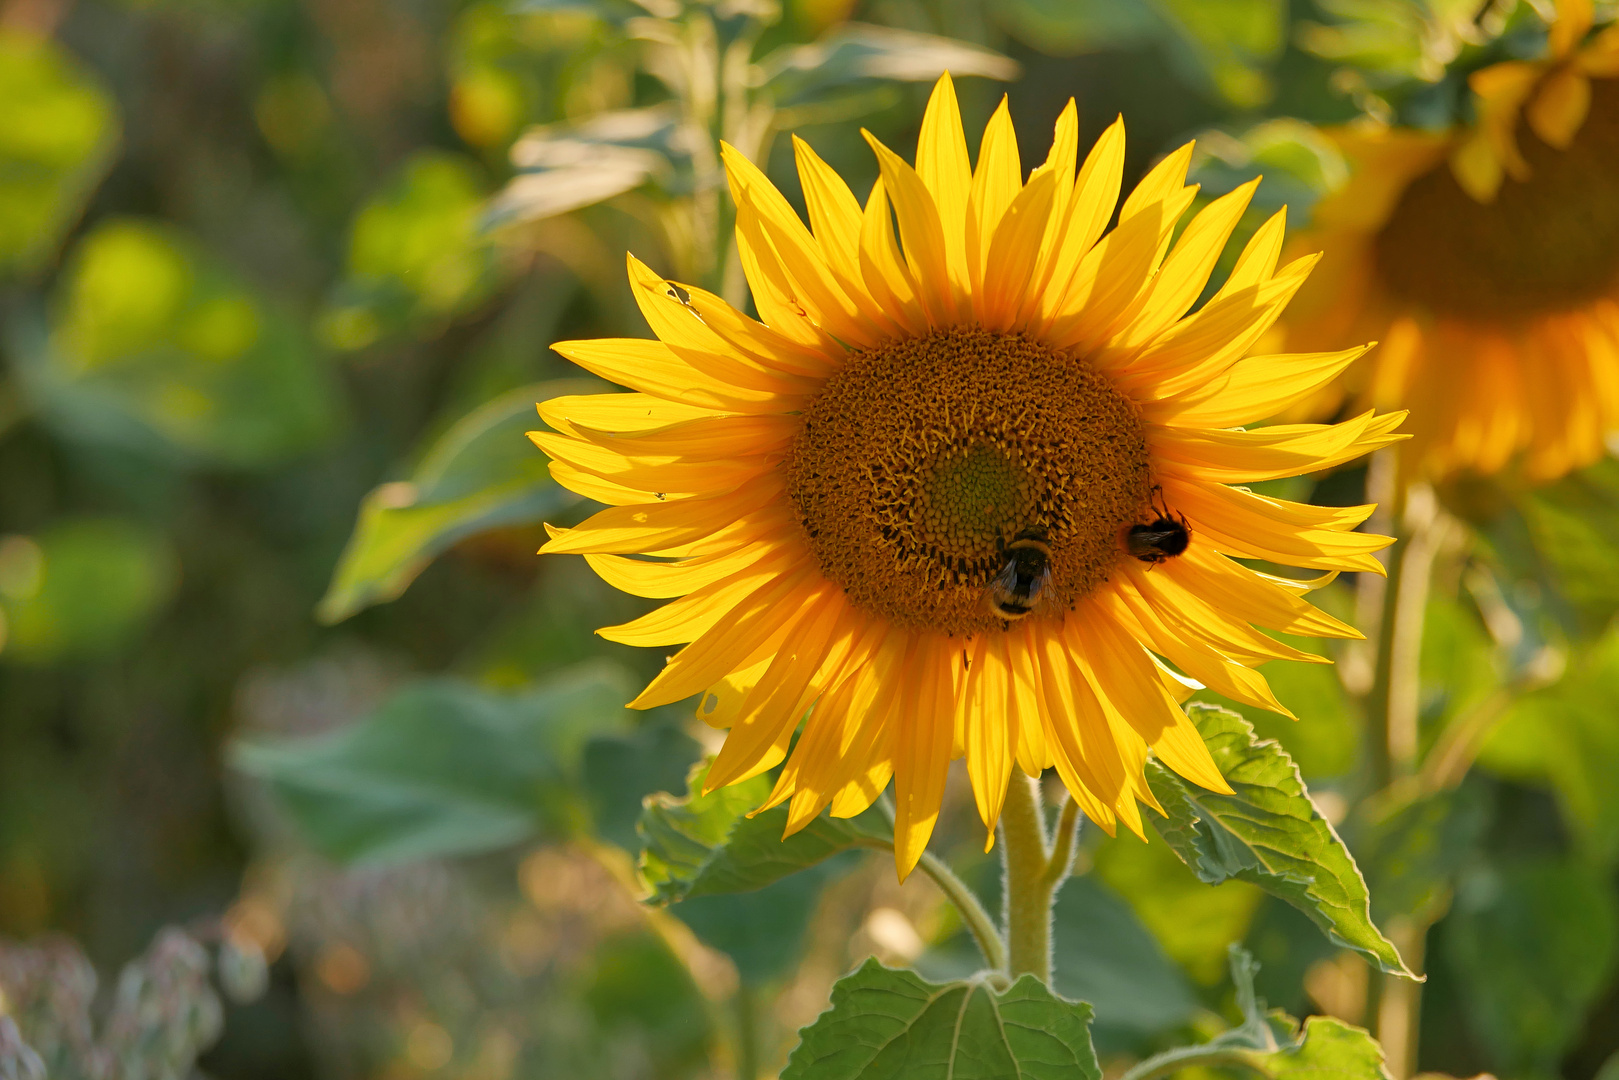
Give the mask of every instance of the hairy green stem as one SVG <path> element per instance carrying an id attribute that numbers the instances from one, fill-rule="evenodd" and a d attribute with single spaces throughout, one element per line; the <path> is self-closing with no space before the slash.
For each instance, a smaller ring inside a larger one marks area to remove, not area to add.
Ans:
<path id="1" fill-rule="evenodd" d="M 1045 878 L 1055 894 L 1055 890 L 1068 878 L 1072 867 L 1081 816 L 1077 802 L 1070 797 L 1064 805 L 1057 825 Z"/>
<path id="2" fill-rule="evenodd" d="M 1039 781 L 1014 769 L 1000 821 L 1004 884 L 1004 903 L 1008 952 L 1006 970 L 1012 979 L 1031 973 L 1043 982 L 1051 982 L 1051 903 L 1055 885 L 1048 875 L 1052 864 L 1039 802 Z"/>

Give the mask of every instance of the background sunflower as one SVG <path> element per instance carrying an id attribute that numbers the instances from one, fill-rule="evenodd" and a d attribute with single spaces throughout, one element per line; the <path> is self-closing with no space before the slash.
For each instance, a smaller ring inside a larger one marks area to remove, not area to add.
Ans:
<path id="1" fill-rule="evenodd" d="M 1321 404 L 1329 411 L 1340 400 L 1413 409 L 1410 467 L 1418 474 L 1442 478 L 1465 472 L 1491 474 L 1518 463 L 1531 481 L 1554 479 L 1603 456 L 1606 438 L 1619 424 L 1619 26 L 1593 33 L 1588 0 L 1560 4 L 1541 57 L 1482 66 L 1468 77 L 1473 115 L 1471 124 L 1433 132 L 1366 120 L 1328 133 L 1349 163 L 1350 180 L 1316 206 L 1311 231 L 1300 248 L 1325 250 L 1322 270 L 1294 308 L 1288 327 L 1290 348 L 1325 348 L 1365 337 L 1383 342 L 1373 361 L 1348 376 Z"/>

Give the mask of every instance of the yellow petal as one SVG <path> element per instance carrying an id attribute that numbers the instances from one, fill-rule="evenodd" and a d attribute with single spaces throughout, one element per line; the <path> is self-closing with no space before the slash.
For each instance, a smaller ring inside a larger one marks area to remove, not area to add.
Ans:
<path id="1" fill-rule="evenodd" d="M 773 394 L 798 395 L 814 393 L 816 382 L 769 369 L 732 350 L 697 314 L 677 297 L 671 284 L 630 254 L 627 261 L 632 294 L 652 330 L 676 355 L 694 368 L 730 386 Z"/>
<path id="2" fill-rule="evenodd" d="M 691 366 L 660 341 L 606 338 L 555 343 L 552 348 L 572 362 L 608 380 L 666 400 L 709 410 L 744 413 L 788 412 L 801 407 L 807 399 L 802 396 L 782 396 L 766 391 L 748 390 L 713 377 Z"/>
<path id="3" fill-rule="evenodd" d="M 778 453 L 788 447 L 801 429 L 801 417 L 792 415 L 716 416 L 709 415 L 640 431 L 618 429 L 577 421 L 569 424 L 569 433 L 579 439 L 616 452 L 625 457 L 654 461 L 704 461 L 721 460 L 741 455 Z"/>
<path id="4" fill-rule="evenodd" d="M 1037 297 L 1031 297 L 1031 329 L 1043 335 L 1066 302 L 1083 259 L 1091 251 L 1112 217 L 1121 188 L 1125 145 L 1125 130 L 1121 116 L 1102 133 L 1086 158 L 1054 239 L 1051 270 Z"/>
<path id="5" fill-rule="evenodd" d="M 1006 709 L 1008 674 L 1000 651 L 989 646 L 990 635 L 979 634 L 970 642 L 967 681 L 961 698 L 967 767 L 976 805 L 992 846 L 995 827 L 1002 810 L 1013 763 L 1013 736 L 1018 717 Z"/>
<path id="6" fill-rule="evenodd" d="M 781 630 L 828 587 L 815 570 L 806 568 L 768 578 L 721 616 L 714 625 L 669 659 L 661 673 L 629 704 L 632 708 L 647 709 L 672 703 L 697 694 L 740 665 L 759 640 Z"/>
<path id="7" fill-rule="evenodd" d="M 954 291 L 948 271 L 948 259 L 943 228 L 935 202 L 914 169 L 863 129 L 862 133 L 877 155 L 884 185 L 893 203 L 905 256 L 916 282 L 918 299 L 936 326 L 952 325 L 956 320 L 957 312 Z"/>
<path id="8" fill-rule="evenodd" d="M 838 678 L 866 632 L 870 622 L 839 598 L 831 595 L 809 610 L 786 639 L 765 673 L 737 709 L 737 716 L 725 718 L 730 732 L 705 781 L 705 792 L 745 778 L 783 736 L 792 732 L 815 699 Z"/>
<path id="9" fill-rule="evenodd" d="M 890 206 L 883 181 L 879 178 L 874 184 L 863 214 L 860 253 L 862 277 L 873 296 L 909 334 L 920 335 L 929 323 L 919 300 L 916 280 L 900 252 L 894 238 Z"/>
<path id="10" fill-rule="evenodd" d="M 1206 548 L 1193 548 L 1165 569 L 1168 577 L 1184 581 L 1188 589 L 1235 617 L 1280 632 L 1318 637 L 1359 639 L 1364 636 L 1353 627 L 1316 608 L 1303 598 L 1296 589 L 1282 585 L 1282 579 L 1258 573 Z"/>
<path id="11" fill-rule="evenodd" d="M 596 634 L 610 641 L 633 646 L 661 646 L 687 643 L 698 639 L 764 583 L 775 579 L 785 572 L 800 568 L 807 561 L 802 553 L 778 548 L 753 562 L 742 565 L 723 578 L 704 585 L 630 622 L 598 629 Z"/>
<path id="12" fill-rule="evenodd" d="M 980 321 L 990 329 L 1011 330 L 1037 263 L 1041 238 L 1048 224 L 1056 187 L 1055 178 L 1050 170 L 1041 168 L 1014 200 L 997 226 L 990 249 L 982 302 L 979 306 Z"/>
<path id="13" fill-rule="evenodd" d="M 1182 233 L 1154 281 L 1140 313 L 1122 336 L 1122 345 L 1145 343 L 1185 315 L 1201 294 L 1227 241 L 1246 208 L 1259 181 L 1255 179 L 1216 199 L 1195 216 Z"/>
<path id="14" fill-rule="evenodd" d="M 575 493 L 608 506 L 625 506 L 644 503 L 647 499 L 647 492 L 612 482 L 558 460 L 552 460 L 548 466 L 548 471 L 558 484 Z"/>
<path id="15" fill-rule="evenodd" d="M 614 507 L 599 512 L 545 545 L 541 553 L 654 553 L 708 537 L 753 512 L 780 501 L 782 493 L 781 479 L 773 475 L 725 495 L 712 498 L 697 498 Z"/>
<path id="16" fill-rule="evenodd" d="M 537 411 L 544 422 L 560 432 L 578 435 L 574 425 L 601 430 L 629 433 L 655 430 L 688 421 L 716 417 L 715 411 L 640 393 L 604 394 L 559 396 L 537 403 Z"/>
<path id="17" fill-rule="evenodd" d="M 657 600 L 682 596 L 727 577 L 769 555 L 780 545 L 755 544 L 733 553 L 675 561 L 651 561 L 619 555 L 588 553 L 584 556 L 588 564 L 602 579 L 615 588 L 634 595 Z"/>
<path id="18" fill-rule="evenodd" d="M 966 244 L 975 295 L 982 284 L 991 241 L 1000 220 L 1022 187 L 1023 175 L 1007 99 L 1003 96 L 1001 103 L 992 115 L 983 133 L 976 168 L 972 176 L 966 230 Z"/>
<path id="19" fill-rule="evenodd" d="M 955 707 L 949 674 L 945 667 L 953 657 L 953 642 L 932 640 L 918 650 L 914 658 L 916 674 L 915 697 L 906 699 L 898 714 L 894 761 L 895 813 L 895 860 L 901 882 L 914 869 L 931 835 L 938 816 L 949 765 Z"/>
<path id="20" fill-rule="evenodd" d="M 1372 348 L 1371 344 L 1341 351 L 1254 356 L 1239 360 L 1213 381 L 1170 398 L 1143 404 L 1143 411 L 1149 421 L 1177 426 L 1212 428 L 1231 427 L 1267 419 L 1333 382 L 1348 366 Z"/>
<path id="21" fill-rule="evenodd" d="M 1188 518 L 1195 543 L 1208 543 L 1220 552 L 1243 558 L 1263 559 L 1287 565 L 1328 570 L 1354 570 L 1385 574 L 1384 566 L 1373 554 L 1392 544 L 1392 538 L 1369 534 L 1318 529 L 1299 529 L 1278 524 L 1271 516 L 1240 498 L 1244 494 L 1220 485 L 1181 482 L 1166 475 L 1162 484 L 1165 499 Z"/>
<path id="22" fill-rule="evenodd" d="M 662 460 L 627 457 L 621 453 L 592 442 L 553 433 L 536 431 L 528 433 L 532 442 L 550 456 L 619 484 L 638 489 L 660 500 L 672 495 L 715 495 L 734 490 L 743 484 L 774 469 L 781 455 L 740 457 L 717 460 Z"/>
<path id="23" fill-rule="evenodd" d="M 754 241 L 758 249 L 767 244 L 773 248 L 790 287 L 792 300 L 805 310 L 809 318 L 839 339 L 864 348 L 880 340 L 880 329 L 865 318 L 862 308 L 842 290 L 818 243 L 766 176 L 731 146 L 721 144 L 726 166 L 738 207 L 738 228 L 750 232 L 756 224 L 764 237 Z"/>
<path id="24" fill-rule="evenodd" d="M 933 199 L 941 221 L 949 273 L 959 304 L 967 296 L 970 287 L 965 242 L 968 194 L 972 179 L 964 133 L 952 80 L 947 71 L 937 81 L 923 118 L 917 150 L 916 170 Z"/>

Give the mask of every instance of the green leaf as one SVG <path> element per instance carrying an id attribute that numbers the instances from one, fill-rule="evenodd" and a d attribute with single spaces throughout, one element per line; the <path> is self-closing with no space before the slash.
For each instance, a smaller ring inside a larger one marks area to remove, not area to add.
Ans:
<path id="1" fill-rule="evenodd" d="M 1619 576 L 1613 569 L 1619 562 L 1619 461 L 1609 457 L 1547 485 L 1526 489 L 1505 479 L 1474 479 L 1446 493 L 1447 502 L 1475 524 L 1507 581 L 1503 582 L 1501 599 L 1524 623 L 1524 640 L 1515 651 L 1533 652 L 1542 636 L 1541 619 L 1554 622 L 1570 637 L 1594 637 L 1604 632 L 1619 609 Z M 1523 596 L 1513 582 L 1527 578 L 1538 586 L 1539 597 Z"/>
<path id="2" fill-rule="evenodd" d="M 567 380 L 522 387 L 498 397 L 463 417 L 433 442 L 408 480 L 382 484 L 362 500 L 358 523 L 316 613 L 325 622 L 338 622 L 366 607 L 398 598 L 432 559 L 465 538 L 490 529 L 538 522 L 578 499 L 551 479 L 548 460 L 523 434 L 536 426 L 535 403 L 558 395 L 599 391 L 603 385 L 587 380 Z"/>
<path id="3" fill-rule="evenodd" d="M 15 270 L 31 271 L 47 259 L 110 164 L 118 137 L 119 122 L 114 100 L 101 83 L 54 42 L 19 30 L 0 29 L 0 274 Z"/>
<path id="4" fill-rule="evenodd" d="M 783 805 L 749 818 L 745 815 L 765 800 L 772 786 L 767 777 L 761 776 L 702 795 L 673 796 L 661 793 L 648 799 L 638 827 L 645 843 L 640 870 L 653 890 L 653 901 L 666 904 L 692 897 L 754 891 L 855 847 L 891 847 L 891 829 L 872 811 L 853 819 L 835 819 L 823 814 L 793 836 L 782 839 L 789 809 Z M 693 771 L 689 789 L 699 790 L 702 770 Z"/>
<path id="5" fill-rule="evenodd" d="M 334 858 L 351 862 L 383 863 L 496 849 L 525 839 L 546 824 L 548 807 L 564 801 L 589 734 L 622 723 L 629 680 L 618 669 L 598 663 L 578 666 L 522 695 L 498 695 L 449 679 L 427 680 L 405 688 L 364 719 L 323 736 L 279 742 L 240 741 L 231 752 L 233 766 L 265 781 L 313 847 Z"/>
<path id="6" fill-rule="evenodd" d="M 918 32 L 858 23 L 846 23 L 813 44 L 785 46 L 765 57 L 759 64 L 765 83 L 779 106 L 795 106 L 842 94 L 847 88 L 868 81 L 931 82 L 948 70 L 953 77 L 978 76 L 1005 81 L 1019 76 L 1018 63 L 989 49 L 953 39 Z"/>
<path id="7" fill-rule="evenodd" d="M 1473 0 L 1317 0 L 1314 6 L 1331 21 L 1324 23 L 1302 20 L 1296 28 L 1296 40 L 1302 49 L 1328 61 L 1351 66 L 1377 86 L 1389 86 L 1415 79 L 1433 83 L 1445 76 L 1447 64 L 1464 45 L 1482 45 L 1481 37 L 1499 34 L 1506 20 L 1478 20 L 1479 5 Z"/>
<path id="8" fill-rule="evenodd" d="M 1125 1073 L 1123 1080 L 1170 1075 L 1190 1066 L 1242 1066 L 1272 1080 L 1390 1080 L 1379 1045 L 1367 1032 L 1330 1017 L 1312 1016 L 1302 1025 L 1280 1010 L 1268 1010 L 1254 988 L 1259 966 L 1248 952 L 1234 943 L 1228 950 L 1231 977 L 1243 1023 L 1204 1043 L 1172 1049 L 1146 1059 Z"/>
<path id="9" fill-rule="evenodd" d="M 1164 26 L 1148 5 L 1141 3 L 1121 3 L 1116 0 L 1008 0 L 999 10 L 999 17 L 1015 37 L 1051 55 L 1076 55 L 1104 50 L 1132 50 L 1150 43 Z"/>
<path id="10" fill-rule="evenodd" d="M 1186 1023 L 1197 1009 L 1197 1000 L 1184 973 L 1122 896 L 1094 873 L 1070 878 L 1060 887 L 1053 910 L 1052 943 L 1052 988 L 1065 999 L 1088 1002 L 1094 1010 L 1093 1038 L 1100 1053 L 1139 1051 L 1144 1040 Z M 940 982 L 972 976 L 984 969 L 984 956 L 964 928 L 942 944 L 928 949 L 914 966 L 924 978 Z M 979 895 L 991 912 L 999 905 L 998 864 L 994 877 L 985 872 L 999 860 L 988 859 L 966 876 L 969 887 L 983 886 Z M 1184 913 L 1210 894 L 1171 856 L 1175 869 L 1199 891 L 1199 896 L 1185 900 L 1178 908 Z"/>
<path id="11" fill-rule="evenodd" d="M 700 746 L 673 723 L 644 723 L 633 732 L 593 738 L 584 746 L 580 776 L 582 799 L 597 835 L 633 853 L 640 847 L 638 825 L 647 796 L 657 796 L 681 784 L 700 753 Z"/>
<path id="12" fill-rule="evenodd" d="M 678 0 L 515 0 L 511 9 L 524 14 L 574 13 L 587 14 L 608 23 L 619 26 L 632 19 L 650 16 L 669 18 L 679 14 L 680 8 Z"/>
<path id="13" fill-rule="evenodd" d="M 705 135 L 694 133 L 683 122 L 679 111 L 666 105 L 602 113 L 583 121 L 544 125 L 525 132 L 510 151 L 517 174 L 484 208 L 481 227 L 486 230 L 551 217 L 589 206 L 653 182 L 666 194 L 688 194 L 693 182 L 692 145 Z"/>
<path id="14" fill-rule="evenodd" d="M 1456 977 L 1469 1010 L 1472 1031 L 1493 1054 L 1489 1064 L 1503 1075 L 1558 1075 L 1561 1058 L 1585 1027 L 1585 1013 L 1613 974 L 1619 937 L 1619 916 L 1609 875 L 1587 865 L 1555 858 L 1538 858 L 1497 866 L 1480 866 L 1459 881 L 1451 914 L 1443 924 L 1441 955 Z"/>
<path id="15" fill-rule="evenodd" d="M 1258 741 L 1249 722 L 1230 710 L 1195 704 L 1188 709 L 1221 772 L 1236 793 L 1228 796 L 1210 792 L 1187 782 L 1156 761 L 1149 762 L 1147 776 L 1153 792 L 1168 812 L 1168 820 L 1152 819 L 1166 842 L 1204 881 L 1214 885 L 1232 878 L 1251 882 L 1302 910 L 1335 942 L 1357 952 L 1386 972 L 1412 977 L 1392 945 L 1371 922 L 1367 888 L 1346 846 L 1311 802 L 1293 761 L 1275 741 Z"/>
<path id="16" fill-rule="evenodd" d="M 983 979 L 934 984 L 909 971 L 888 969 L 872 959 L 833 987 L 830 1009 L 800 1032 L 800 1041 L 791 1056 L 781 1080 L 1006 1080 L 1009 1076 L 1029 1080 L 1100 1080 L 1101 1074 L 1089 1036 L 1090 1006 L 1059 999 L 1030 975 L 999 992 Z"/>
<path id="17" fill-rule="evenodd" d="M 1305 1020 L 1298 1046 L 1271 1055 L 1264 1063 L 1264 1071 L 1275 1080 L 1389 1080 L 1382 1050 L 1369 1033 L 1335 1018 L 1323 1016 L 1311 1016 Z"/>

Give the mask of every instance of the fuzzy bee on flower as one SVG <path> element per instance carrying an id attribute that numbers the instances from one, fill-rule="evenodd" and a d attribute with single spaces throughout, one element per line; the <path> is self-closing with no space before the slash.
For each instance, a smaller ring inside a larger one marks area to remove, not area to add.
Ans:
<path id="1" fill-rule="evenodd" d="M 1268 498 L 1240 485 L 1325 470 L 1397 441 L 1401 413 L 1245 430 L 1333 381 L 1366 347 L 1300 355 L 1250 355 L 1317 260 L 1281 261 L 1284 213 L 1254 231 L 1218 291 L 1193 311 L 1253 193 L 1252 183 L 1208 202 L 1175 237 L 1199 190 L 1186 182 L 1190 145 L 1160 160 L 1120 205 L 1125 126 L 1113 122 L 1082 160 L 1074 103 L 1059 116 L 1049 156 L 1026 177 L 1004 100 L 971 160 L 949 76 L 934 88 L 913 165 L 867 134 L 882 174 L 863 204 L 805 142 L 794 141 L 807 225 L 759 169 L 730 149 L 724 158 L 737 211 L 737 245 L 759 318 L 629 259 L 630 284 L 658 340 L 581 340 L 555 345 L 566 358 L 633 392 L 551 399 L 539 407 L 551 431 L 534 433 L 561 484 L 608 507 L 573 528 L 553 528 L 544 553 L 580 553 L 614 587 L 670 603 L 602 635 L 633 646 L 684 646 L 632 704 L 645 709 L 701 695 L 700 717 L 728 734 L 704 781 L 709 791 L 781 766 L 766 807 L 787 803 L 789 834 L 821 814 L 858 815 L 893 783 L 896 861 L 902 878 L 916 865 L 935 826 L 950 760 L 963 757 L 991 843 L 1014 768 L 1034 777 L 1054 766 L 1079 808 L 1102 828 L 1142 831 L 1140 804 L 1159 807 L 1142 774 L 1149 752 L 1191 782 L 1230 791 L 1179 700 L 1198 682 L 1236 700 L 1289 715 L 1255 669 L 1269 660 L 1322 660 L 1263 631 L 1350 639 L 1359 632 L 1311 605 L 1305 595 L 1340 571 L 1377 571 L 1387 538 L 1355 531 L 1373 507 L 1321 507 Z M 1236 560 L 1255 559 L 1323 572 L 1307 581 L 1257 571 Z"/>

